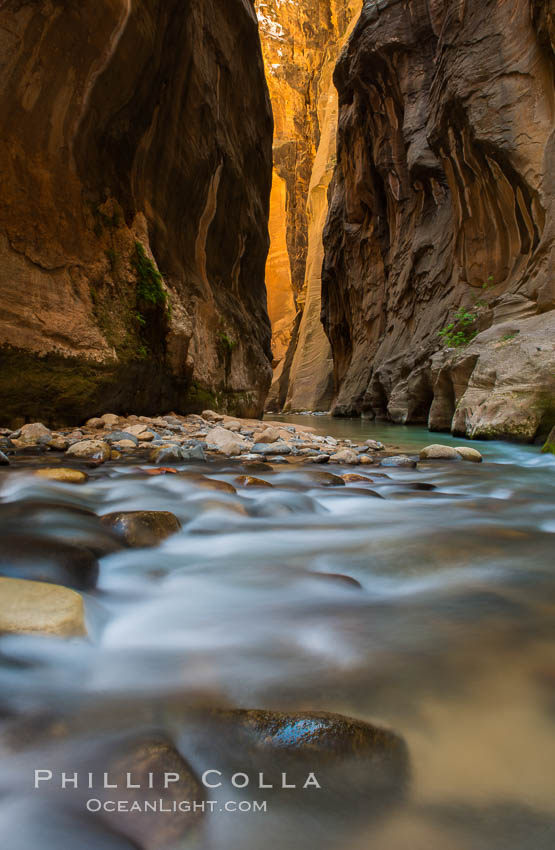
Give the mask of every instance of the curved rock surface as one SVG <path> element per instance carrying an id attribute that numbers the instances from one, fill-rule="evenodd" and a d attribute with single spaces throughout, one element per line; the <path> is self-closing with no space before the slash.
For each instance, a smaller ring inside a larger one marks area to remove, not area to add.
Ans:
<path id="1" fill-rule="evenodd" d="M 385 417 L 397 422 L 428 422 L 431 428 L 479 437 L 504 436 L 530 440 L 553 423 L 555 403 L 554 268 L 554 26 L 548 3 L 538 0 L 369 0 L 334 73 L 340 97 L 338 163 L 330 193 L 330 211 L 324 236 L 323 317 L 334 355 L 335 413 Z M 453 322 L 451 332 L 441 340 L 437 333 Z"/>
<path id="2" fill-rule="evenodd" d="M 268 245 L 267 218 L 270 188 L 272 121 L 254 8 L 249 0 L 192 0 L 185 5 L 177 0 L 87 0 L 77 6 L 60 1 L 9 0 L 1 4 L 0 132 L 0 353 L 2 410 L 0 424 L 11 424 L 20 416 L 56 423 L 85 419 L 106 409 L 151 411 L 174 408 L 183 411 L 215 406 L 253 416 L 261 411 L 271 375 L 270 329 L 265 307 L 264 269 Z"/>

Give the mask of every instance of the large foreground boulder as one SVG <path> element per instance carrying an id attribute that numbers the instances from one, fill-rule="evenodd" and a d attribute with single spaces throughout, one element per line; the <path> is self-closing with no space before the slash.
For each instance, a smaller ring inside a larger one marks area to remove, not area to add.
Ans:
<path id="1" fill-rule="evenodd" d="M 0 577 L 0 633 L 5 632 L 9 633 L 36 632 L 64 637 L 85 634 L 83 599 L 80 595 L 67 588 L 45 583 Z"/>

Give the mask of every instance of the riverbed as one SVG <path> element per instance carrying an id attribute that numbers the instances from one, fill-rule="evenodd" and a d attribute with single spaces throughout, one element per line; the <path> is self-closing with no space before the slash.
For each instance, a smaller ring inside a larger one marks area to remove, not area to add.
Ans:
<path id="1" fill-rule="evenodd" d="M 204 711 L 233 708 L 336 712 L 394 730 L 407 744 L 411 767 L 408 786 L 392 800 L 374 800 L 358 772 L 323 792 L 273 789 L 267 796 L 252 782 L 240 793 L 227 778 L 238 765 L 227 740 L 213 741 L 209 767 L 222 770 L 226 799 L 268 799 L 267 812 L 208 812 L 200 826 L 170 846 L 216 850 L 302 850 L 315 847 L 360 850 L 545 850 L 555 845 L 555 617 L 553 459 L 534 447 L 486 441 L 478 444 L 484 463 L 425 461 L 415 469 L 356 468 L 371 481 L 325 487 L 314 466 L 277 464 L 259 475 L 274 487 L 207 494 L 193 483 L 199 473 L 233 484 L 242 470 L 236 461 L 181 466 L 184 475 L 148 476 L 134 465 L 114 462 L 95 469 L 81 488 L 37 479 L 20 470 L 2 472 L 0 507 L 26 501 L 35 504 L 32 533 L 55 541 L 88 539 L 87 511 L 171 510 L 183 528 L 155 549 L 124 549 L 101 556 L 98 588 L 85 594 L 88 637 L 69 640 L 28 636 L 4 636 L 0 643 L 0 680 L 3 760 L 0 769 L 0 830 L 9 835 L 9 850 L 124 849 L 135 845 L 67 802 L 67 794 L 42 794 L 32 787 L 36 768 L 79 769 L 85 752 L 109 752 L 120 735 L 165 734 L 197 772 L 206 762 L 206 747 L 200 752 Z M 465 445 L 465 441 L 415 428 L 314 416 L 284 417 L 281 421 L 312 426 L 321 434 L 361 441 L 372 437 L 411 455 L 427 444 Z M 353 473 L 352 467 L 329 466 L 328 473 Z"/>

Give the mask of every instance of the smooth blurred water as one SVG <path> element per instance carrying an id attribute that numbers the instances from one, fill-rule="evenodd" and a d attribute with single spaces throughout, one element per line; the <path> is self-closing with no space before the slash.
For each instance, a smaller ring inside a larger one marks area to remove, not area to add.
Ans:
<path id="1" fill-rule="evenodd" d="M 89 639 L 62 640 L 6 635 L 0 642 L 0 692 L 8 735 L 0 775 L 0 828 L 8 829 L 13 850 L 128 847 L 121 839 L 65 814 L 58 804 L 46 807 L 29 787 L 33 769 L 49 762 L 78 760 L 85 745 L 101 750 L 114 735 L 155 728 L 168 732 L 195 767 L 195 736 L 188 727 L 187 712 L 192 705 L 335 711 L 391 726 L 408 741 L 413 777 L 406 801 L 378 814 L 363 797 L 352 812 L 354 790 L 310 807 L 299 794 L 277 797 L 266 815 L 209 816 L 206 828 L 177 846 L 229 850 L 329 848 L 362 850 L 543 850 L 555 846 L 555 781 L 554 458 L 540 455 L 539 448 L 490 442 L 474 444 L 484 455 L 484 464 L 428 462 L 409 472 L 389 468 L 369 486 L 321 487 L 316 467 L 275 466 L 272 474 L 257 473 L 275 486 L 272 490 L 240 489 L 238 496 L 198 489 L 193 477 L 201 473 L 233 483 L 240 470 L 233 463 L 183 468 L 183 475 L 150 477 L 125 464 L 95 470 L 86 486 L 78 488 L 40 481 L 21 471 L 2 472 L 0 496 L 4 504 L 25 499 L 86 507 L 98 514 L 121 509 L 170 510 L 181 519 L 183 530 L 156 549 L 123 550 L 101 558 L 98 590 L 86 595 Z M 358 440 L 373 438 L 412 452 L 429 443 L 464 444 L 459 440 L 418 429 L 323 417 L 287 417 L 287 421 L 315 427 L 319 433 Z M 60 511 L 34 525 L 33 534 L 73 541 L 86 532 L 86 519 Z M 13 731 L 24 718 L 40 728 L 27 737 Z M 340 574 L 356 579 L 362 588 L 322 574 Z M 225 753 L 228 741 L 215 741 L 215 751 Z M 356 469 L 372 479 L 373 467 Z M 414 490 L 416 481 L 436 489 Z"/>

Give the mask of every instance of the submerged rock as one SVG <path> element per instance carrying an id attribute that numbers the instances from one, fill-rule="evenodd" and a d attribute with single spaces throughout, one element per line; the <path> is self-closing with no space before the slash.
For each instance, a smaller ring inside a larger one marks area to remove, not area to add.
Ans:
<path id="1" fill-rule="evenodd" d="M 251 476 L 245 475 L 243 476 L 239 476 L 235 479 L 238 484 L 245 487 L 256 487 L 271 488 L 274 486 L 272 484 L 262 479 Z"/>
<path id="2" fill-rule="evenodd" d="M 417 462 L 413 459 L 407 456 L 399 455 L 401 456 L 394 456 L 385 458 L 380 462 L 380 466 L 385 467 L 414 468 L 417 466 Z"/>
<path id="3" fill-rule="evenodd" d="M 317 484 L 321 486 L 331 487 L 340 486 L 345 486 L 345 482 L 342 477 L 329 472 L 321 471 L 311 473 L 311 479 Z"/>
<path id="4" fill-rule="evenodd" d="M 0 577 L 0 633 L 5 632 L 11 633 L 34 632 L 67 637 L 85 634 L 84 609 L 82 597 L 77 593 L 64 587 L 40 582 Z"/>
<path id="5" fill-rule="evenodd" d="M 181 524 L 174 514 L 164 511 L 117 511 L 101 516 L 101 523 L 110 528 L 124 540 L 128 546 L 138 548 L 155 546 L 181 529 Z"/>
<path id="6" fill-rule="evenodd" d="M 3 465 L 10 465 L 10 461 L 8 457 L 1 451 L 0 452 L 0 466 Z"/>
<path id="7" fill-rule="evenodd" d="M 96 558 L 87 548 L 69 543 L 61 539 L 20 534 L 3 534 L 0 552 L 0 575 L 62 585 L 82 590 L 91 589 L 96 585 L 98 574 L 98 564 Z"/>
<path id="8" fill-rule="evenodd" d="M 75 469 L 61 467 L 59 468 L 43 468 L 35 471 L 34 475 L 48 480 L 57 481 L 62 483 L 79 484 L 85 483 L 88 479 L 88 476 L 85 472 Z"/>
<path id="9" fill-rule="evenodd" d="M 232 494 L 236 494 L 236 490 L 234 486 L 228 482 L 222 480 L 202 477 L 194 480 L 195 485 L 203 489 L 225 492 Z"/>

